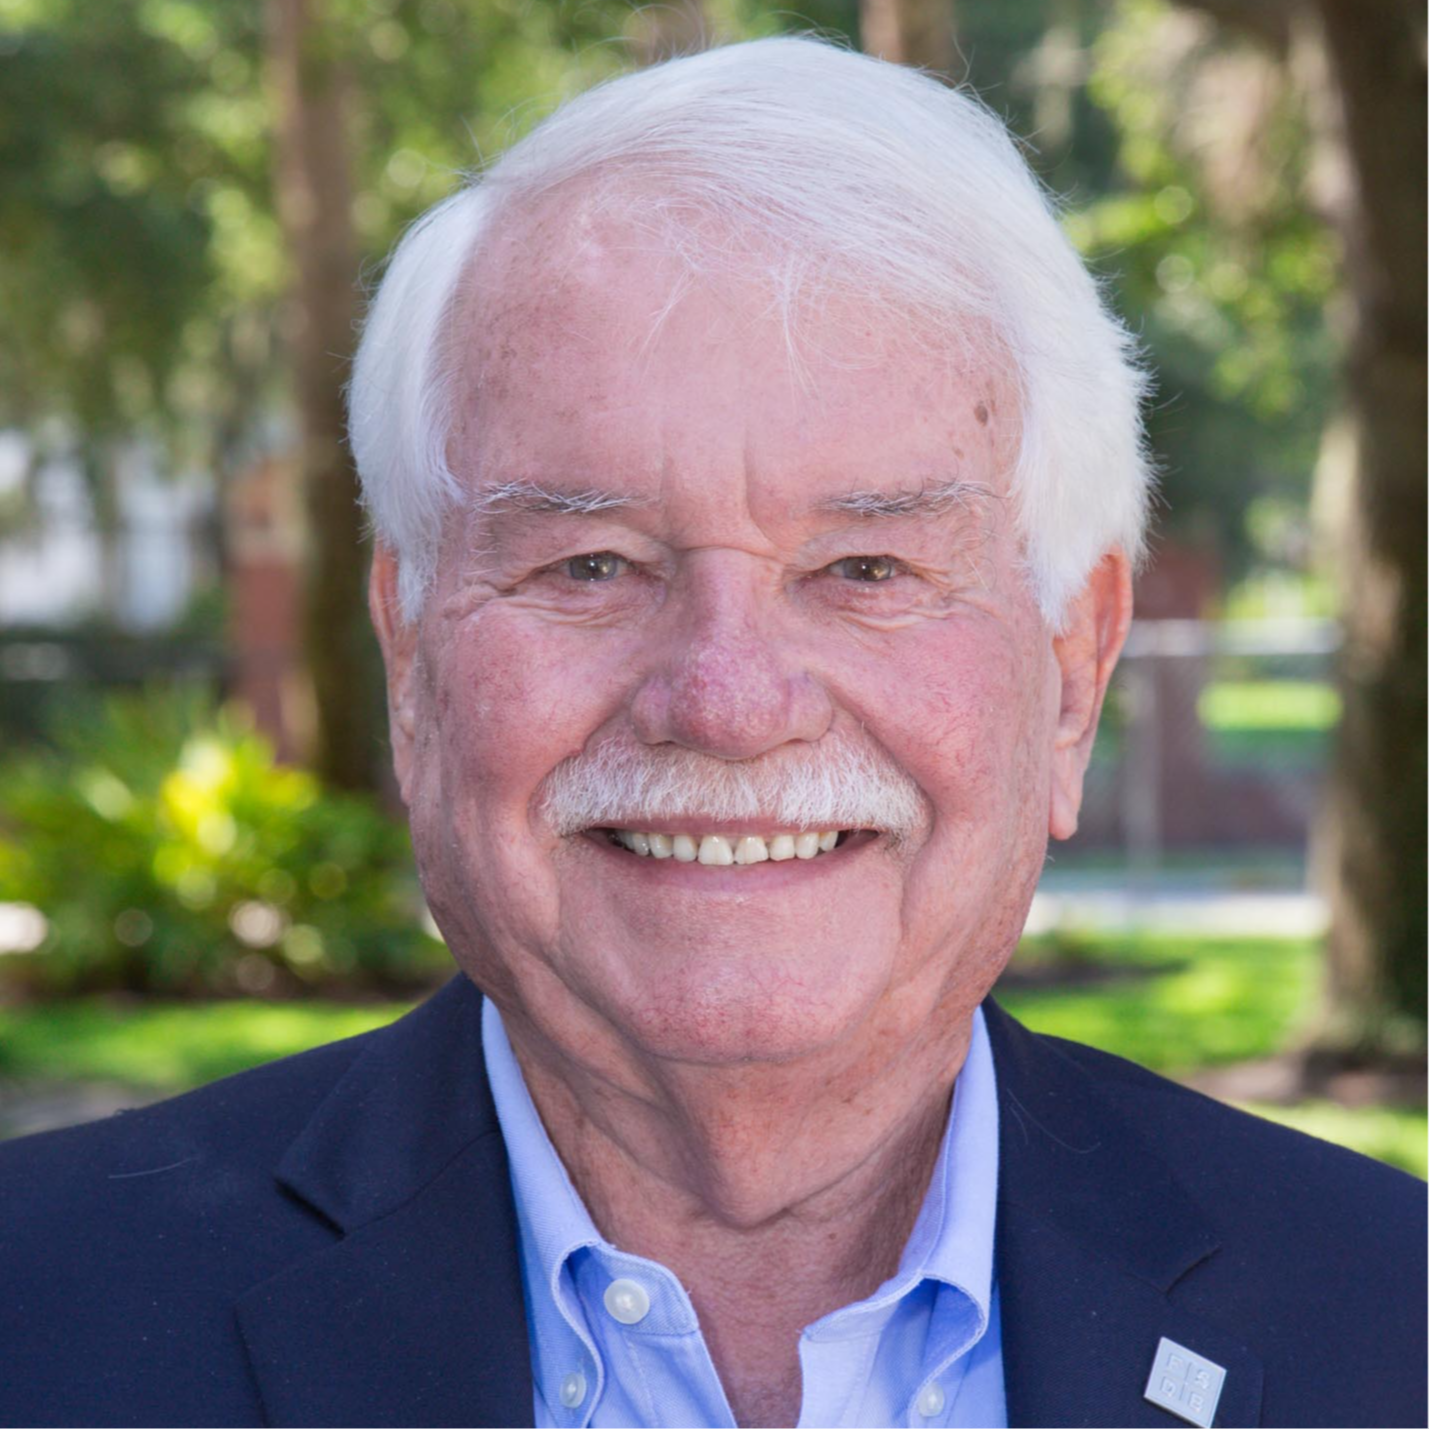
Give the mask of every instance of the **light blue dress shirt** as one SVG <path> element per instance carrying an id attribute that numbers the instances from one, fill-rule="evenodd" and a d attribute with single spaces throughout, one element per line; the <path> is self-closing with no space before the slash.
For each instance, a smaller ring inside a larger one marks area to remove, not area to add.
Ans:
<path id="1" fill-rule="evenodd" d="M 512 1171 L 533 1376 L 535 1424 L 542 1429 L 582 1429 L 586 1426 L 735 1426 L 689 1296 L 672 1272 L 654 1261 L 622 1252 L 600 1236 L 544 1129 L 494 1004 L 487 1000 L 482 1014 L 486 1065 Z M 799 1345 L 803 1389 L 799 1426 L 969 1426 L 973 1429 L 1004 1429 L 1006 1414 L 993 1257 L 998 1151 L 995 1073 L 980 1009 L 930 1185 L 896 1273 L 868 1298 L 827 1315 L 803 1330 Z"/>

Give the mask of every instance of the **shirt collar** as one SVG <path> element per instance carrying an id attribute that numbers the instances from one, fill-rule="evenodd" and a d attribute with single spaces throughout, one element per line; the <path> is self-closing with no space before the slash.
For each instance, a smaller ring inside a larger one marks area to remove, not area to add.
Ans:
<path id="1" fill-rule="evenodd" d="M 567 1258 L 582 1247 L 605 1244 L 541 1122 L 495 1004 L 488 997 L 483 1004 L 482 1034 L 488 1076 L 509 1159 L 524 1258 L 529 1265 L 540 1266 L 545 1284 L 554 1285 Z"/>
<path id="2" fill-rule="evenodd" d="M 868 1298 L 830 1314 L 808 1329 L 813 1338 L 836 1338 L 865 1332 L 884 1319 L 895 1304 L 926 1279 L 949 1286 L 970 1300 L 975 1314 L 976 1336 L 984 1332 L 990 1312 L 998 1168 L 998 1112 L 994 1065 L 981 1007 L 974 1011 L 968 1051 L 956 1082 L 947 1126 L 925 1198 L 894 1274 Z"/>
<path id="3" fill-rule="evenodd" d="M 981 1007 L 974 1011 L 968 1054 L 956 1081 L 948 1128 L 924 1203 L 900 1263 L 899 1276 L 931 1277 L 964 1290 L 986 1311 L 991 1291 L 998 1174 L 998 1111 L 994 1065 Z"/>
<path id="4" fill-rule="evenodd" d="M 956 1081 L 948 1123 L 925 1198 L 895 1274 L 867 1299 L 827 1315 L 805 1332 L 815 1338 L 839 1338 L 850 1333 L 867 1333 L 899 1300 L 926 1279 L 950 1286 L 971 1301 L 980 1335 L 990 1314 L 998 1167 L 998 1113 L 994 1065 L 981 1007 L 974 1011 L 967 1057 Z M 568 1318 L 579 1316 L 562 1287 L 562 1274 L 571 1255 L 588 1246 L 617 1257 L 621 1255 L 601 1237 L 541 1122 L 495 1005 L 486 998 L 483 1009 L 483 1044 L 494 1103 L 508 1151 L 526 1273 L 541 1280 L 527 1292 L 550 1297 Z"/>

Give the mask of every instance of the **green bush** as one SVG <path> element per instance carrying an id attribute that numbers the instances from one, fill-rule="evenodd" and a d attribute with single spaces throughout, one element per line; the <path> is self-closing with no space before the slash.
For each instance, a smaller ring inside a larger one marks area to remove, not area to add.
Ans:
<path id="1" fill-rule="evenodd" d="M 421 986 L 449 966 L 440 942 L 425 930 L 407 830 L 370 799 L 325 791 L 311 773 L 277 764 L 268 744 L 234 710 L 215 712 L 202 696 L 151 693 L 114 698 L 54 731 L 54 750 L 15 756 L 0 766 L 0 900 L 32 903 L 48 920 L 47 937 L 34 952 L 6 957 L 0 971 L 38 993 L 115 990 L 170 993 L 279 994 L 340 988 L 391 991 Z"/>

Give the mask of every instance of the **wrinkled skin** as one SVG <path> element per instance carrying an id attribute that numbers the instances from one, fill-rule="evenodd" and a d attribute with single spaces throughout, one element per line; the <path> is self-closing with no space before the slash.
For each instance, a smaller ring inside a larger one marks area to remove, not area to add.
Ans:
<path id="1" fill-rule="evenodd" d="M 651 242 L 602 221 L 544 213 L 510 226 L 481 261 L 456 333 L 466 355 L 451 469 L 472 488 L 519 478 L 566 491 L 598 488 L 636 499 L 629 509 L 589 515 L 453 513 L 446 525 L 436 584 L 417 623 L 397 617 L 393 557 L 378 551 L 372 605 L 387 660 L 395 758 L 429 900 L 459 963 L 498 1002 L 550 1133 L 605 1234 L 673 1266 L 692 1290 L 735 1407 L 746 1418 L 797 1416 L 797 1328 L 889 1272 L 921 1199 L 975 1008 L 1013 952 L 1043 860 L 1047 837 L 1072 833 L 1101 700 L 1130 616 L 1126 561 L 1109 552 L 1055 636 L 1023 577 L 1007 472 L 1015 452 L 1016 402 L 1002 374 L 890 338 L 872 315 L 836 302 L 801 332 L 797 365 L 762 293 L 714 281 L 684 284 Z M 559 762 L 606 740 L 677 744 L 719 761 L 779 759 L 837 739 L 877 746 L 919 787 L 924 825 L 904 842 L 870 839 L 815 861 L 718 870 L 636 858 L 594 836 L 557 837 L 541 817 L 541 784 Z M 825 1283 L 790 1286 L 747 1344 L 721 1314 L 747 1249 L 765 1287 L 781 1253 L 799 1266 L 802 1233 L 840 1231 Z M 815 509 L 848 492 L 915 491 L 956 477 L 981 492 L 938 516 L 871 518 Z M 622 556 L 608 581 L 574 580 L 563 562 L 591 551 Z M 893 556 L 897 573 L 882 582 L 852 579 L 846 557 Z"/>

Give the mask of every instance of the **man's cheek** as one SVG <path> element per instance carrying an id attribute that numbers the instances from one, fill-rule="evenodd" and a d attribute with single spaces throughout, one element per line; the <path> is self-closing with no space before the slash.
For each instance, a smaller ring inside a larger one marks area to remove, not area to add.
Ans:
<path id="1" fill-rule="evenodd" d="M 575 740 L 574 747 L 555 754 L 552 763 L 579 749 L 591 731 L 591 722 L 618 700 L 620 672 L 630 670 L 629 657 L 613 659 L 595 634 L 576 630 L 543 628 L 541 622 L 491 618 L 474 630 L 455 652 L 450 667 L 449 717 L 471 726 L 472 741 L 486 739 L 512 751 L 531 745 L 549 746 Z"/>
<path id="2" fill-rule="evenodd" d="M 999 701 L 999 690 L 988 682 L 972 679 L 923 704 L 920 717 L 911 719 L 903 735 L 904 748 L 895 753 L 925 789 L 941 813 L 985 815 L 1007 783 L 1010 763 L 1024 759 L 1025 727 L 1019 711 Z"/>
<path id="3" fill-rule="evenodd" d="M 553 940 L 557 930 L 557 896 L 549 863 L 534 844 L 504 825 L 491 794 L 500 795 L 499 768 L 469 749 L 448 754 L 439 793 L 413 814 L 411 822 L 415 854 L 426 898 L 448 942 L 469 972 L 504 985 L 506 974 L 499 946 L 540 946 Z"/>
<path id="4" fill-rule="evenodd" d="M 530 671 L 515 659 L 506 641 L 472 638 L 453 651 L 443 683 L 439 717 L 444 760 L 463 781 L 474 781 L 484 790 L 504 760 L 520 759 L 522 750 L 560 710 L 553 693 L 533 708 Z"/>

